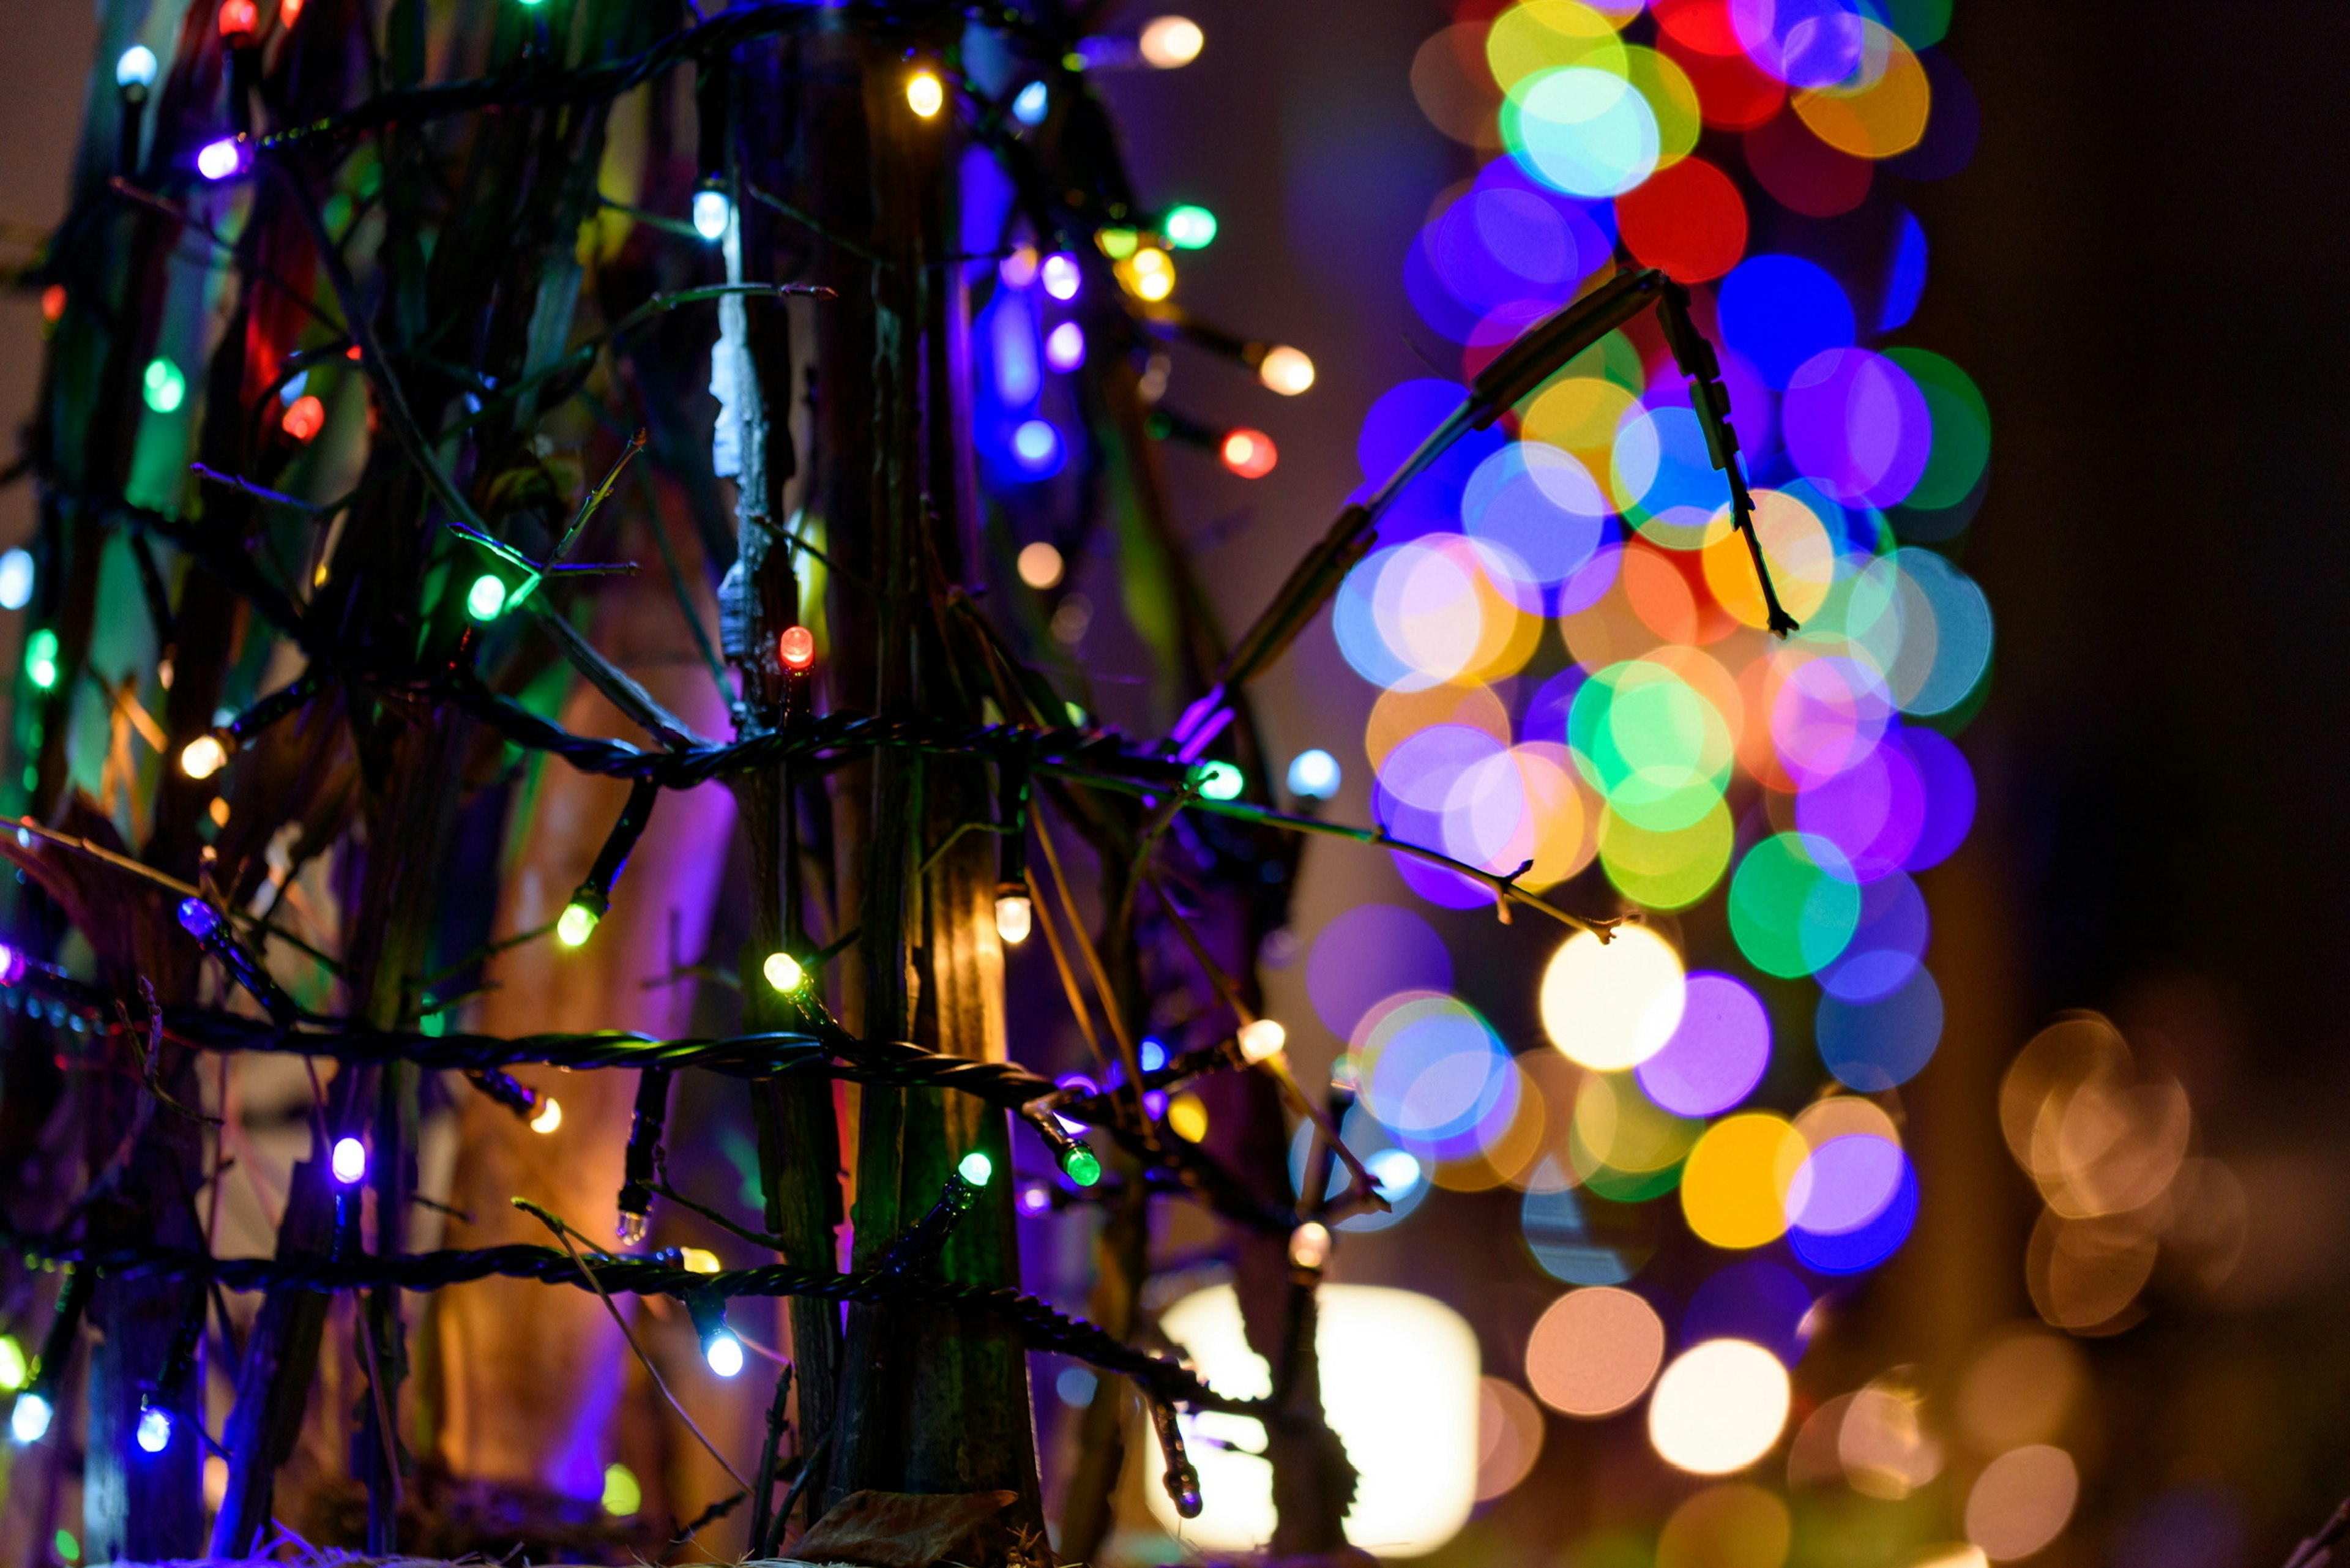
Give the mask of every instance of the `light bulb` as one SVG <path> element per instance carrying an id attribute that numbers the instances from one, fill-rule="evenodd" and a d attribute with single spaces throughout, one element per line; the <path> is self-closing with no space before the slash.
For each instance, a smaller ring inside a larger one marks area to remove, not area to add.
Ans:
<path id="1" fill-rule="evenodd" d="M 769 954 L 762 965 L 762 975 L 776 992 L 788 994 L 800 989 L 806 979 L 806 971 L 798 961 L 787 952 L 778 951 Z"/>
<path id="2" fill-rule="evenodd" d="M 992 1158 L 983 1151 L 972 1150 L 962 1158 L 957 1168 L 958 1173 L 964 1181 L 975 1188 L 984 1188 L 992 1179 L 993 1167 Z"/>
<path id="3" fill-rule="evenodd" d="M 136 1441 L 141 1450 L 150 1454 L 160 1453 L 169 1446 L 172 1434 L 173 1421 L 170 1412 L 161 1407 L 150 1405 L 140 1412 L 135 1429 Z"/>
<path id="4" fill-rule="evenodd" d="M 691 221 L 696 233 L 706 241 L 715 243 L 723 237 L 731 220 L 731 200 L 725 192 L 705 187 L 696 192 L 691 202 Z"/>
<path id="5" fill-rule="evenodd" d="M 192 896 L 182 900 L 176 909 L 176 917 L 183 930 L 201 941 L 212 938 L 219 929 L 222 921 L 219 914 L 203 898 Z"/>
<path id="6" fill-rule="evenodd" d="M 555 1133 L 562 1124 L 563 1114 L 559 1100 L 548 1096 L 542 1103 L 537 1112 L 527 1124 L 533 1131 L 544 1135 Z"/>
<path id="7" fill-rule="evenodd" d="M 1305 798 L 1326 800 L 1335 797 L 1343 778 L 1340 766 L 1333 754 L 1317 748 L 1300 753 L 1292 762 L 1287 774 L 1287 783 L 1291 794 Z"/>
<path id="8" fill-rule="evenodd" d="M 1000 940 L 1007 945 L 1016 946 L 1025 941 L 1032 930 L 1034 910 L 1026 894 L 1008 894 L 997 897 L 994 905 L 995 925 Z"/>
<path id="9" fill-rule="evenodd" d="M 556 939 L 565 947 L 577 948 L 588 941 L 598 923 L 599 918 L 595 910 L 584 904 L 573 903 L 567 905 L 558 918 L 556 929 Z"/>
<path id="10" fill-rule="evenodd" d="M 25 665 L 27 675 L 35 687 L 46 691 L 54 687 L 57 680 L 57 660 L 59 654 L 59 641 L 54 628 L 41 628 L 31 633 L 26 641 Z"/>
<path id="11" fill-rule="evenodd" d="M 1172 69 L 1188 64 L 1199 56 L 1204 46 L 1204 32 L 1193 20 L 1179 16 L 1165 16 L 1155 18 L 1142 28 L 1138 39 L 1139 51 L 1148 64 L 1160 69 Z"/>
<path id="12" fill-rule="evenodd" d="M 222 769 L 227 759 L 226 748 L 215 735 L 206 734 L 193 739 L 182 750 L 180 759 L 182 770 L 186 776 L 194 780 L 208 778 Z"/>
<path id="13" fill-rule="evenodd" d="M 331 1169 L 336 1181 L 347 1187 L 357 1185 L 364 1177 L 367 1169 L 367 1153 L 364 1144 L 356 1137 L 346 1137 L 335 1142 L 331 1154 Z"/>
<path id="14" fill-rule="evenodd" d="M 1016 428 L 1013 436 L 1014 452 L 1022 467 L 1033 472 L 1045 471 L 1055 465 L 1060 454 L 1061 441 L 1057 429 L 1047 421 L 1037 419 L 1024 421 Z"/>
<path id="15" fill-rule="evenodd" d="M 158 71 L 159 61 L 153 51 L 143 44 L 133 44 L 118 57 L 115 71 L 115 78 L 119 88 L 151 88 Z"/>
<path id="16" fill-rule="evenodd" d="M 1272 472 L 1278 462 L 1278 453 L 1271 439 L 1263 432 L 1249 428 L 1237 428 L 1228 432 L 1220 447 L 1220 458 L 1229 471 L 1243 478 L 1255 479 Z"/>
<path id="17" fill-rule="evenodd" d="M 1049 542 L 1036 541 L 1024 546 L 1016 558 L 1016 571 L 1024 585 L 1039 590 L 1048 589 L 1059 585 L 1065 574 L 1065 560 L 1058 549 Z"/>
<path id="18" fill-rule="evenodd" d="M 1075 299 L 1080 291 L 1081 275 L 1076 257 L 1068 253 L 1059 252 L 1045 256 L 1038 271 L 1046 293 L 1054 299 L 1066 302 Z"/>
<path id="19" fill-rule="evenodd" d="M 909 106 L 918 117 L 928 119 L 938 114 L 944 103 L 944 88 L 938 76 L 931 71 L 925 70 L 917 73 L 908 80 L 906 94 Z"/>
<path id="20" fill-rule="evenodd" d="M 1056 326 L 1046 335 L 1045 355 L 1047 365 L 1055 371 L 1066 373 L 1080 368 L 1085 362 L 1087 347 L 1084 330 L 1076 321 L 1064 321 Z"/>
<path id="21" fill-rule="evenodd" d="M 185 376 L 172 360 L 159 357 L 150 361 L 142 373 L 142 393 L 147 405 L 155 412 L 168 414 L 176 410 L 184 400 L 186 390 Z"/>
<path id="22" fill-rule="evenodd" d="M 53 1413 L 51 1402 L 39 1392 L 27 1392 L 18 1397 L 11 1415 L 11 1431 L 16 1442 L 27 1445 L 37 1441 L 46 1435 L 50 1426 Z"/>
<path id="23" fill-rule="evenodd" d="M 246 165 L 249 154 L 245 145 L 241 138 L 232 136 L 216 140 L 204 145 L 198 152 L 196 161 L 198 171 L 206 180 L 218 182 L 241 172 Z"/>
<path id="24" fill-rule="evenodd" d="M 306 443 L 317 436 L 325 425 L 326 418 L 322 401 L 316 395 L 303 395 L 296 398 L 286 409 L 281 419 L 281 429 L 295 441 Z"/>
<path id="25" fill-rule="evenodd" d="M 0 1335 L 0 1391 L 13 1392 L 23 1387 L 27 1378 L 29 1369 L 21 1345 L 13 1335 Z"/>
<path id="26" fill-rule="evenodd" d="M 714 1274 L 721 1272 L 722 1262 L 717 1254 L 708 1250 L 691 1246 L 680 1248 L 680 1266 L 687 1272 L 701 1274 Z"/>
<path id="27" fill-rule="evenodd" d="M 1276 346 L 1268 350 L 1259 366 L 1260 379 L 1264 386 L 1280 395 L 1295 397 L 1310 389 L 1315 380 L 1315 369 L 1310 358 L 1298 349 L 1285 346 Z"/>
<path id="28" fill-rule="evenodd" d="M 218 26 L 224 39 L 234 45 L 250 44 L 259 26 L 258 8 L 254 0 L 224 0 L 218 15 Z"/>
<path id="29" fill-rule="evenodd" d="M 466 609 L 474 620 L 486 623 L 497 618 L 505 607 L 507 596 L 506 585 L 495 574 L 484 574 L 472 584 L 466 595 Z"/>
<path id="30" fill-rule="evenodd" d="M 1285 1043 L 1285 1028 L 1276 1021 L 1267 1018 L 1260 1018 L 1243 1026 L 1237 1033 L 1243 1057 L 1251 1064 L 1262 1063 L 1280 1053 Z"/>
<path id="31" fill-rule="evenodd" d="M 20 546 L 0 553 L 0 609 L 20 610 L 29 603 L 36 582 L 36 567 L 31 553 Z"/>
<path id="32" fill-rule="evenodd" d="M 1199 794 L 1206 799 L 1222 801 L 1233 800 L 1242 794 L 1245 781 L 1243 772 L 1233 763 L 1219 760 L 1201 764 L 1194 770 L 1194 778 Z"/>
<path id="33" fill-rule="evenodd" d="M 744 1364 L 744 1355 L 742 1342 L 731 1330 L 723 1328 L 711 1336 L 704 1351 L 705 1359 L 712 1371 L 721 1377 L 732 1378 L 741 1372 Z"/>
<path id="34" fill-rule="evenodd" d="M 1013 116 L 1022 124 L 1033 127 L 1042 122 L 1049 109 L 1049 90 L 1043 80 L 1029 82 L 1015 97 L 1012 108 Z"/>
<path id="35" fill-rule="evenodd" d="M 1169 244 L 1178 248 L 1191 250 L 1202 249 L 1213 241 L 1218 232 L 1218 221 L 1211 211 L 1196 204 L 1187 203 L 1171 208 L 1162 220 L 1161 230 Z"/>
<path id="36" fill-rule="evenodd" d="M 1319 1271 L 1325 1264 L 1331 1251 L 1333 1240 L 1330 1231 L 1318 1221 L 1306 1221 L 1292 1231 L 1288 1244 L 1288 1256 L 1293 1266 L 1302 1270 Z"/>
<path id="37" fill-rule="evenodd" d="M 1061 1157 L 1060 1168 L 1074 1185 L 1081 1189 L 1093 1187 L 1101 1179 L 1103 1169 L 1100 1159 L 1091 1148 L 1082 1144 L 1076 1144 Z"/>
<path id="38" fill-rule="evenodd" d="M 805 670 L 811 667 L 816 658 L 816 642 L 812 631 L 805 626 L 795 625 L 783 631 L 778 638 L 778 659 L 786 669 L 795 671 Z"/>

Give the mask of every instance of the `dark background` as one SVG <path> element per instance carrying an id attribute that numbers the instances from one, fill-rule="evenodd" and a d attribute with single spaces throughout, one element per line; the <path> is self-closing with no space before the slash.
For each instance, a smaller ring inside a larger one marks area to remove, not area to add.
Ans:
<path id="1" fill-rule="evenodd" d="M 2350 9 L 2330 0 L 2262 0 L 2225 7 L 2172 0 L 1959 0 L 1948 46 L 1981 98 L 1982 142 L 1964 173 L 1908 192 L 1933 247 L 1925 309 L 1904 337 L 1950 354 L 1980 380 L 1995 421 L 1990 498 L 1957 555 L 1989 591 L 2001 634 L 1991 698 L 1964 739 L 1984 790 L 1977 834 L 1959 860 L 1923 879 L 1938 921 L 1932 964 L 1951 1008 L 1942 1057 L 1905 1093 L 1928 1205 L 1911 1248 L 1853 1303 L 1797 1379 L 1813 1398 L 1912 1361 L 1930 1391 L 1976 1334 L 2031 1311 L 2022 1281 L 2033 1194 L 2000 1144 L 1992 1102 L 2003 1062 L 2059 1008 L 2101 1008 L 2189 1084 L 2204 1146 L 2243 1181 L 2251 1219 L 2241 1262 L 2216 1293 L 2158 1279 L 2144 1324 L 2086 1346 L 2097 1390 L 2071 1440 L 2087 1479 L 2079 1522 L 2042 1561 L 2230 1565 L 2276 1561 L 2350 1483 L 2350 1358 L 2343 1351 L 2350 1159 L 2344 1155 L 2350 940 L 2340 888 L 2350 506 L 2345 506 L 2345 194 L 2350 194 Z M 1449 16 L 1438 0 L 1184 0 L 1210 43 L 1190 69 L 1113 83 L 1146 201 L 1202 200 L 1223 220 L 1216 247 L 1185 262 L 1184 297 L 1206 316 L 1306 348 L 1322 371 L 1313 395 L 1280 400 L 1207 359 L 1181 359 L 1170 401 L 1274 435 L 1281 469 L 1250 486 L 1183 452 L 1170 461 L 1228 626 L 1252 613 L 1355 483 L 1354 432 L 1368 403 L 1394 381 L 1425 374 L 1399 280 L 1402 253 L 1437 192 L 1473 165 L 1420 118 L 1408 86 L 1412 50 Z M 91 0 L 5 0 L 5 90 L 0 92 L 0 252 L 13 264 L 60 212 L 95 32 Z M 1556 1562 L 1643 1445 L 1628 1420 L 1575 1428 L 1555 1420 L 1543 1469 L 1445 1553 L 1445 1562 Z M 1362 819 L 1360 725 L 1371 698 L 1318 628 L 1266 685 L 1276 753 L 1326 745 L 1350 771 L 1337 812 Z M 1422 1221 L 1360 1250 L 1341 1272 L 1441 1282 L 1470 1268 L 1456 1249 L 1514 1247 L 1507 1209 L 1460 1201 L 1492 1231 Z M 1295 929 L 1306 940 L 1341 908 L 1401 891 L 1383 864 L 1318 848 L 1310 858 Z M 0 297 L 0 420 L 21 421 L 38 371 L 37 306 L 20 292 Z M 21 483 L 0 493 L 0 545 L 30 532 L 30 498 Z M 1547 949 L 1519 933 L 1491 943 L 1493 961 L 1534 963 Z M 1293 1018 L 1309 1017 L 1295 971 L 1273 979 Z M 1508 1370 L 1506 1334 L 1483 1323 L 1495 1370 Z M 2163 1514 L 2182 1495 L 2210 1506 Z"/>

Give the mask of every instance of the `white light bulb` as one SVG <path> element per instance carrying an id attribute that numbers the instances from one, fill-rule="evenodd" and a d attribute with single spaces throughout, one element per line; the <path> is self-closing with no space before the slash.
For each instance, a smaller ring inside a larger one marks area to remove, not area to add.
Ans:
<path id="1" fill-rule="evenodd" d="M 1328 1228 L 1316 1221 L 1307 1221 L 1294 1229 L 1289 1240 L 1288 1255 L 1293 1265 L 1300 1270 L 1318 1271 L 1325 1265 L 1331 1251 L 1333 1239 Z"/>
<path id="2" fill-rule="evenodd" d="M 1264 386 L 1280 395 L 1295 396 L 1304 393 L 1315 384 L 1316 371 L 1312 359 L 1300 350 L 1285 346 L 1275 346 L 1267 352 L 1259 366 L 1260 379 Z"/>
<path id="3" fill-rule="evenodd" d="M 1155 68 L 1169 69 L 1185 66 L 1197 57 L 1204 47 L 1204 32 L 1195 22 L 1180 16 L 1165 16 L 1154 19 L 1143 27 L 1138 38 L 1138 48 L 1144 60 Z"/>
<path id="4" fill-rule="evenodd" d="M 143 44 L 134 44 L 119 55 L 115 71 L 115 78 L 119 88 L 151 87 L 158 71 L 158 60 L 153 51 Z"/>
<path id="5" fill-rule="evenodd" d="M 742 1342 L 732 1331 L 723 1329 L 711 1338 L 705 1349 L 705 1359 L 711 1369 L 720 1377 L 732 1378 L 740 1373 L 744 1364 L 744 1355 Z"/>
<path id="6" fill-rule="evenodd" d="M 18 1444 L 32 1444 L 46 1435 L 51 1423 L 52 1408 L 48 1398 L 36 1392 L 28 1392 L 19 1397 L 11 1414 L 11 1432 Z"/>
<path id="7" fill-rule="evenodd" d="M 1237 1032 L 1240 1047 L 1244 1059 L 1252 1064 L 1261 1063 L 1280 1053 L 1285 1043 L 1285 1028 L 1276 1021 L 1262 1018 L 1245 1024 Z"/>
<path id="8" fill-rule="evenodd" d="M 1291 794 L 1304 798 L 1328 799 L 1336 795 L 1342 781 L 1342 771 L 1336 758 L 1328 752 L 1316 748 L 1299 753 L 1291 763 L 1286 777 Z"/>
<path id="9" fill-rule="evenodd" d="M 36 579 L 35 563 L 29 551 L 17 546 L 0 554 L 0 609 L 16 610 L 25 607 L 31 598 Z"/>
<path id="10" fill-rule="evenodd" d="M 691 220 L 696 233 L 706 241 L 715 243 L 723 237 L 731 220 L 731 200 L 724 192 L 713 189 L 703 189 L 696 192 L 691 203 Z"/>
<path id="11" fill-rule="evenodd" d="M 562 1124 L 563 1113 L 559 1101 L 550 1096 L 545 1099 L 537 1112 L 530 1120 L 528 1124 L 532 1130 L 543 1135 L 555 1133 Z"/>
<path id="12" fill-rule="evenodd" d="M 1042 122 L 1049 110 L 1049 90 L 1041 79 L 1028 83 L 1014 99 L 1012 108 L 1013 116 L 1023 124 L 1033 127 Z"/>
<path id="13" fill-rule="evenodd" d="M 331 1157 L 331 1169 L 336 1180 L 346 1186 L 356 1185 L 366 1175 L 367 1157 L 365 1147 L 358 1137 L 347 1137 L 338 1140 L 333 1147 Z"/>
<path id="14" fill-rule="evenodd" d="M 227 760 L 226 749 L 216 736 L 206 734 L 199 737 L 189 742 L 181 754 L 181 769 L 190 779 L 202 780 L 220 771 Z"/>
<path id="15" fill-rule="evenodd" d="M 196 161 L 198 171 L 206 180 L 216 182 L 224 181 L 241 171 L 245 164 L 246 153 L 238 138 L 227 137 L 207 143 L 198 152 Z"/>
<path id="16" fill-rule="evenodd" d="M 171 1412 L 157 1407 L 150 1406 L 140 1412 L 135 1430 L 136 1442 L 141 1450 L 150 1454 L 161 1453 L 171 1443 L 173 1423 Z"/>
<path id="17" fill-rule="evenodd" d="M 1030 899 L 1023 893 L 998 897 L 993 907 L 998 936 L 1004 944 L 1015 946 L 1024 942 L 1032 930 L 1033 912 Z"/>
<path id="18" fill-rule="evenodd" d="M 1055 299 L 1065 302 L 1074 299 L 1078 294 L 1081 284 L 1081 275 L 1076 257 L 1066 253 L 1055 253 L 1044 258 L 1039 271 L 1046 293 Z"/>

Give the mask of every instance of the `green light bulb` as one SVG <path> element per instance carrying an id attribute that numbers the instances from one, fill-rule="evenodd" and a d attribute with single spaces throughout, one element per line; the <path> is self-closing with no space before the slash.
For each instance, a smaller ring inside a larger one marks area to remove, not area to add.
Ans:
<path id="1" fill-rule="evenodd" d="M 1230 801 L 1241 795 L 1245 777 L 1238 765 L 1223 761 L 1212 761 L 1195 769 L 1193 776 L 1200 794 L 1209 800 Z"/>
<path id="2" fill-rule="evenodd" d="M 769 955 L 763 963 L 762 973 L 769 984 L 778 992 L 790 993 L 797 991 L 806 981 L 805 968 L 789 953 L 778 951 Z"/>
<path id="3" fill-rule="evenodd" d="M 159 413 L 169 414 L 182 406 L 186 395 L 185 377 L 179 368 L 168 358 L 159 357 L 150 361 L 144 370 L 142 379 L 144 400 L 151 410 Z"/>
<path id="4" fill-rule="evenodd" d="M 973 1150 L 963 1158 L 957 1168 L 958 1173 L 965 1182 L 975 1188 L 984 1188 L 992 1178 L 993 1167 L 991 1158 L 983 1151 Z"/>
<path id="5" fill-rule="evenodd" d="M 26 668 L 27 675 L 36 688 L 46 691 L 55 687 L 58 678 L 57 660 L 59 649 L 58 639 L 53 629 L 44 628 L 34 631 L 27 639 L 26 649 Z"/>
<path id="6" fill-rule="evenodd" d="M 484 574 L 473 582 L 466 595 L 466 607 L 469 614 L 477 621 L 486 622 L 496 618 L 505 607 L 507 592 L 504 580 L 493 574 Z"/>
<path id="7" fill-rule="evenodd" d="M 1211 211 L 1196 204 L 1186 203 L 1172 208 L 1166 213 L 1162 224 L 1163 234 L 1170 244 L 1179 249 L 1196 250 L 1203 248 L 1213 241 L 1218 232 L 1218 221 Z"/>
<path id="8" fill-rule="evenodd" d="M 1104 1168 L 1097 1156 L 1084 1143 L 1076 1143 L 1064 1154 L 1060 1162 L 1063 1172 L 1077 1188 L 1088 1188 L 1099 1182 Z"/>
<path id="9" fill-rule="evenodd" d="M 581 946 L 588 940 L 598 923 L 598 915 L 586 905 L 574 903 L 567 906 L 558 919 L 556 932 L 558 941 L 567 947 L 575 948 Z"/>

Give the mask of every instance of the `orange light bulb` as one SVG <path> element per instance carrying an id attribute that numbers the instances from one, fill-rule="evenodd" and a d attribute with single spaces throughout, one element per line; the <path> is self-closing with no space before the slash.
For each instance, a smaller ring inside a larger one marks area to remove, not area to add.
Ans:
<path id="1" fill-rule="evenodd" d="M 786 669 L 795 671 L 807 670 L 814 662 L 816 656 L 816 645 L 813 633 L 804 626 L 795 625 L 785 629 L 779 638 L 779 658 Z"/>
<path id="2" fill-rule="evenodd" d="M 1278 462 L 1278 453 L 1269 437 L 1260 431 L 1241 427 L 1229 431 L 1221 445 L 1220 453 L 1222 462 L 1232 472 L 1243 477 L 1255 479 L 1271 472 Z"/>

